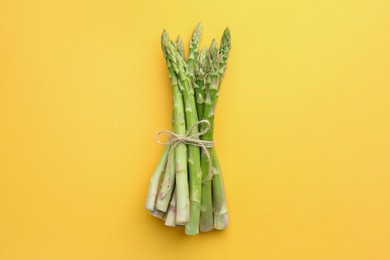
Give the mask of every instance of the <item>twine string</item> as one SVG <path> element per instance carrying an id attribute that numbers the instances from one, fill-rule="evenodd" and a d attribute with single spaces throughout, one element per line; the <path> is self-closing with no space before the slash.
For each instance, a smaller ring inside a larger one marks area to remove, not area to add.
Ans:
<path id="1" fill-rule="evenodd" d="M 157 132 L 156 137 L 157 143 L 164 146 L 170 146 L 169 153 L 171 153 L 178 144 L 184 144 L 193 145 L 202 148 L 203 151 L 207 159 L 209 166 L 209 171 L 207 177 L 201 182 L 203 183 L 208 181 L 212 179 L 213 175 L 213 171 L 211 159 L 210 154 L 207 148 L 212 148 L 214 145 L 214 141 L 202 140 L 198 138 L 210 131 L 211 126 L 209 120 L 200 120 L 191 126 L 184 135 L 179 135 L 172 131 L 166 130 L 161 130 Z M 196 133 L 192 133 L 193 129 L 198 126 L 203 124 L 207 126 L 202 130 Z M 164 142 L 159 139 L 162 134 L 167 134 L 169 137 L 168 141 Z M 168 157 L 167 165 L 170 165 L 170 159 L 168 159 L 172 157 Z"/>

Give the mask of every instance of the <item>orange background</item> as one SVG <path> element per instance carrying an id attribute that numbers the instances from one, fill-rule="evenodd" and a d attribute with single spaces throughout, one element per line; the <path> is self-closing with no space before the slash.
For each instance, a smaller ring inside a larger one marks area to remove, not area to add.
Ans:
<path id="1" fill-rule="evenodd" d="M 390 14 L 390 2 L 386 0 L 274 1 L 199 1 L 190 4 L 180 1 L 20 1 L 0 0 L 0 259 L 311 259 L 390 259 Z M 213 36 L 219 40 L 225 26 L 231 28 L 233 47 L 217 110 L 215 138 L 225 180 L 231 224 L 227 230 L 186 238 L 182 229 L 167 228 L 143 209 L 149 179 L 163 149 L 154 140 L 157 130 L 170 128 L 171 94 L 167 72 L 160 48 L 160 35 L 164 27 L 174 38 L 180 32 L 187 44 L 195 24 L 201 19 L 204 25 L 202 45 L 209 44 Z"/>

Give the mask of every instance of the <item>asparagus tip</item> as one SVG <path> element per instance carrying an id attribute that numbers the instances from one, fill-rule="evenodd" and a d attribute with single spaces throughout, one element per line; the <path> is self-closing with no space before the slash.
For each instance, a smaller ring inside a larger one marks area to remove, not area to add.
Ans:
<path id="1" fill-rule="evenodd" d="M 214 37 L 210 45 L 210 49 L 214 48 L 218 48 L 218 45 L 216 40 L 215 39 Z"/>
<path id="2" fill-rule="evenodd" d="M 198 46 L 200 41 L 202 30 L 202 22 L 199 22 L 194 31 L 191 38 L 190 43 L 190 51 L 193 52 L 197 53 Z M 194 59 L 196 58 L 196 54 L 194 57 L 190 57 L 190 59 Z"/>
<path id="3" fill-rule="evenodd" d="M 214 64 L 217 62 L 218 62 L 219 57 L 218 56 L 218 45 L 215 39 L 213 39 L 211 43 L 209 49 L 210 61 L 213 65 Z"/>
<path id="4" fill-rule="evenodd" d="M 227 27 L 224 31 L 221 40 L 221 45 L 220 49 L 226 52 L 228 52 L 231 48 L 231 38 L 230 29 Z"/>
<path id="5" fill-rule="evenodd" d="M 182 56 L 184 59 L 184 45 L 182 39 L 180 35 L 178 35 L 176 42 L 176 47 L 179 52 Z"/>
<path id="6" fill-rule="evenodd" d="M 226 27 L 223 33 L 223 35 L 225 35 L 229 37 L 230 39 L 230 31 L 229 27 Z"/>
<path id="7" fill-rule="evenodd" d="M 199 21 L 199 22 L 196 27 L 196 31 L 200 31 L 199 32 L 201 31 L 203 26 L 202 21 Z"/>

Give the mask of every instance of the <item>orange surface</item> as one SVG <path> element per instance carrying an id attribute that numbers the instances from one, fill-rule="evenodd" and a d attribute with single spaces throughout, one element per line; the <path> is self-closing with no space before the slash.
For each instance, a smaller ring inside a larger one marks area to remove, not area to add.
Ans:
<path id="1" fill-rule="evenodd" d="M 0 260 L 27 259 L 265 259 L 351 259 L 390 260 L 390 28 L 390 2 L 386 0 L 356 1 L 199 1 L 188 4 L 182 1 L 20 1 L 0 0 Z M 170 128 L 171 94 L 165 63 L 160 50 L 160 35 L 164 27 L 174 37 L 180 32 L 187 44 L 193 28 L 200 19 L 204 25 L 203 44 L 209 44 L 213 36 L 219 39 L 226 25 L 231 28 L 233 48 L 217 111 L 215 138 L 226 184 L 231 226 L 226 230 L 187 238 L 181 228 L 173 229 L 166 227 L 143 209 L 149 179 L 163 149 L 154 141 L 156 131 Z"/>

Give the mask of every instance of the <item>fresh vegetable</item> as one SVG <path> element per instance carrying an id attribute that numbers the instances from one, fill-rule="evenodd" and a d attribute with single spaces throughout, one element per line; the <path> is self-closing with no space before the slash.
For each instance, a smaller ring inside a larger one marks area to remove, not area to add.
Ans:
<path id="1" fill-rule="evenodd" d="M 204 47 L 199 53 L 199 43 L 203 24 L 199 23 L 193 33 L 190 41 L 188 59 L 185 59 L 183 42 L 180 36 L 174 41 L 170 40 L 167 32 L 163 31 L 161 39 L 162 50 L 166 61 L 173 94 L 173 109 L 172 124 L 173 132 L 169 132 L 170 140 L 163 144 L 167 146 L 150 181 L 146 207 L 154 216 L 164 219 L 167 226 L 185 225 L 185 233 L 189 236 L 215 229 L 221 230 L 227 227 L 228 221 L 225 191 L 220 166 L 213 143 L 214 115 L 222 79 L 225 73 L 231 45 L 230 40 L 230 32 L 228 28 L 223 32 L 220 49 L 214 39 L 208 49 Z"/>

